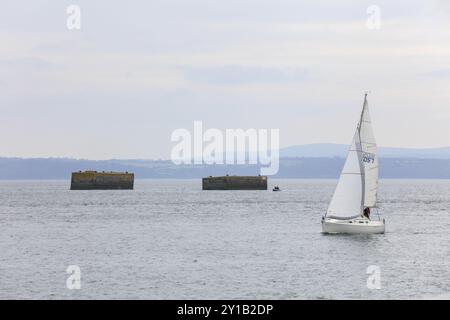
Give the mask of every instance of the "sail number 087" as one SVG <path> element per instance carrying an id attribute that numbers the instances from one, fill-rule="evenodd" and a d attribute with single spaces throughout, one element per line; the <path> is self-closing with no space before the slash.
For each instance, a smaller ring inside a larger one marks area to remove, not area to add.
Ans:
<path id="1" fill-rule="evenodd" d="M 363 156 L 363 162 L 371 164 L 373 164 L 375 160 L 375 156 L 374 154 L 364 153 Z"/>

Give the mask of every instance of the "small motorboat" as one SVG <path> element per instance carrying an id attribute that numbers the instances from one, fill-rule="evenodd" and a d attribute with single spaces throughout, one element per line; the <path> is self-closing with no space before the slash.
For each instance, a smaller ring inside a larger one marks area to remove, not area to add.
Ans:
<path id="1" fill-rule="evenodd" d="M 279 187 L 277 186 L 276 185 L 273 189 L 273 191 L 281 191 Z"/>

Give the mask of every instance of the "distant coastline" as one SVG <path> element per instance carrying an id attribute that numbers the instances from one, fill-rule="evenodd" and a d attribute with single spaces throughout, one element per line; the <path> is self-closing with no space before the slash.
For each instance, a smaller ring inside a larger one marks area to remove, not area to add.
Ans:
<path id="1" fill-rule="evenodd" d="M 134 172 L 136 179 L 188 179 L 219 175 L 256 175 L 260 172 L 258 165 L 175 165 L 169 160 L 84 160 L 57 158 L 40 159 L 36 158 L 25 159 L 19 158 L 0 158 L 0 180 L 69 180 L 72 172 L 83 170 Z M 380 177 L 386 179 L 450 179 L 450 159 L 387 158 L 380 158 Z M 282 157 L 280 161 L 280 168 L 278 174 L 270 177 L 275 178 L 333 179 L 338 177 L 344 162 L 344 158 L 336 157 L 332 158 L 320 157 Z"/>
<path id="2" fill-rule="evenodd" d="M 62 180 L 69 179 L 72 172 L 83 170 L 134 172 L 136 179 L 195 179 L 211 175 L 258 175 L 261 168 L 257 165 L 176 165 L 169 160 L 120 160 L 116 159 L 108 160 L 93 160 L 62 158 L 12 158 L 0 157 L 0 180 L 44 180 L 51 179 Z M 380 147 L 380 177 L 386 179 L 450 179 L 450 147 L 418 149 Z M 278 174 L 270 177 L 277 178 L 334 179 L 339 177 L 349 145 L 337 144 L 310 144 L 284 148 L 280 150 L 280 168 Z"/>
<path id="3" fill-rule="evenodd" d="M 315 144 L 311 144 L 287 147 L 280 150 L 280 157 L 341 157 L 345 159 L 349 146 L 344 144 L 317 143 Z M 387 147 L 379 147 L 378 151 L 380 158 L 406 158 L 429 159 L 450 159 L 450 147 L 428 148 L 409 148 Z"/>

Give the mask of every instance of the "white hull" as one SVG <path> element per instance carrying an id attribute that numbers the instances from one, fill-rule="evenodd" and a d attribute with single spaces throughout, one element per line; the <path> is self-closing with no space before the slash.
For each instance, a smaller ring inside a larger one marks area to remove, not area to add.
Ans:
<path id="1" fill-rule="evenodd" d="M 380 234 L 385 233 L 385 225 L 384 220 L 380 221 L 376 221 L 370 220 L 366 218 L 357 218 L 349 220 L 341 220 L 328 218 L 322 219 L 322 232 L 336 234 L 340 233 L 347 234 Z"/>

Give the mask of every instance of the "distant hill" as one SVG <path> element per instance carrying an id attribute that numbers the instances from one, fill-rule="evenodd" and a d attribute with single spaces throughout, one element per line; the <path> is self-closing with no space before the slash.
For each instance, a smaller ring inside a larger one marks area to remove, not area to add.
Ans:
<path id="1" fill-rule="evenodd" d="M 106 160 L 100 161 L 57 158 L 39 159 L 0 158 L 0 180 L 31 180 L 62 179 L 69 180 L 72 172 L 82 170 L 113 171 L 123 171 L 134 172 L 137 179 L 152 178 L 166 179 L 175 178 L 179 179 L 190 178 L 199 178 L 211 175 L 257 175 L 260 168 L 256 165 L 184 165 L 178 166 L 167 160 L 162 161 L 146 160 Z M 405 178 L 428 179 L 450 179 L 450 159 L 425 159 L 403 158 L 380 158 L 380 178 Z M 344 157 L 313 157 L 307 158 L 293 157 L 280 159 L 280 168 L 278 174 L 273 178 L 337 178 L 344 163 Z"/>
<path id="2" fill-rule="evenodd" d="M 294 146 L 283 148 L 280 151 L 280 157 L 325 157 L 329 158 L 336 157 L 345 157 L 350 146 L 342 144 L 328 144 L 324 143 L 322 144 L 313 144 Z M 436 148 L 425 148 L 421 149 L 417 148 L 403 148 L 383 147 L 379 147 L 379 152 L 380 158 L 406 158 L 429 159 L 450 159 L 450 147 Z"/>

